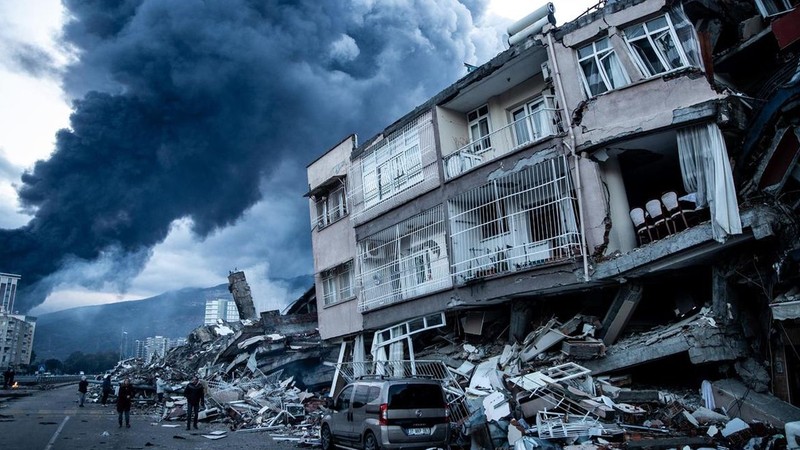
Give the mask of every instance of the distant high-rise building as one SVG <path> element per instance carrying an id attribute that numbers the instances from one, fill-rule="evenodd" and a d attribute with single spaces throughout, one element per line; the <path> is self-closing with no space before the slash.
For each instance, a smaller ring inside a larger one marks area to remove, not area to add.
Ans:
<path id="1" fill-rule="evenodd" d="M 36 318 L 28 316 L 8 314 L 4 312 L 0 314 L 0 368 L 17 367 L 30 364 L 36 320 Z"/>
<path id="2" fill-rule="evenodd" d="M 146 355 L 146 350 L 145 346 L 146 342 L 142 340 L 137 339 L 135 342 L 134 355 L 132 355 L 136 358 L 139 358 L 144 359 Z"/>
<path id="3" fill-rule="evenodd" d="M 208 325 L 215 324 L 219 318 L 225 321 L 238 321 L 240 318 L 237 307 L 235 302 L 231 300 L 221 299 L 214 299 L 212 300 L 207 300 L 206 303 L 204 325 Z"/>
<path id="4" fill-rule="evenodd" d="M 187 342 L 185 338 L 169 338 L 161 336 L 156 336 L 152 337 L 148 337 L 144 342 L 144 353 L 143 357 L 146 362 L 151 362 L 156 358 L 162 358 L 171 349 L 178 346 L 183 345 Z M 138 343 L 143 341 L 137 341 L 137 347 L 138 347 Z M 138 355 L 138 348 L 137 349 L 137 357 Z"/>
<path id="5" fill-rule="evenodd" d="M 0 273 L 0 313 L 4 312 L 9 314 L 13 314 L 13 309 L 16 292 L 17 284 L 21 276 L 19 275 L 4 273 Z"/>

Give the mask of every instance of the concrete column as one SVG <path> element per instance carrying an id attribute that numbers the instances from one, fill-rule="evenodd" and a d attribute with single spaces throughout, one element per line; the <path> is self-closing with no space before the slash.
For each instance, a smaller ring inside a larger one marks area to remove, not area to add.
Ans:
<path id="1" fill-rule="evenodd" d="M 601 325 L 602 339 L 605 345 L 610 345 L 614 343 L 622 332 L 633 314 L 641 299 L 643 291 L 642 284 L 635 282 L 629 282 L 621 286 Z"/>
<path id="2" fill-rule="evenodd" d="M 229 283 L 229 288 L 237 307 L 240 319 L 258 319 L 255 309 L 249 285 L 246 280 L 244 272 L 240 271 L 230 273 L 228 277 Z"/>
<path id="3" fill-rule="evenodd" d="M 723 325 L 729 325 L 735 322 L 738 317 L 738 310 L 736 302 L 736 294 L 728 281 L 728 269 L 725 264 L 715 264 L 712 268 L 712 310 L 719 323 Z"/>

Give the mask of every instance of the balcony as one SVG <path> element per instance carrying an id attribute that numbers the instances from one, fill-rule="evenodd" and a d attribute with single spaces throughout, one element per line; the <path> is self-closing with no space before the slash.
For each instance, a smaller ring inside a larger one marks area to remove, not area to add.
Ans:
<path id="1" fill-rule="evenodd" d="M 449 202 L 453 249 L 452 273 L 456 278 L 456 282 L 464 282 L 504 273 L 532 268 L 543 264 L 571 259 L 582 255 L 577 215 L 577 202 L 572 184 L 567 157 L 558 157 L 538 164 L 466 192 Z"/>
<path id="2" fill-rule="evenodd" d="M 555 134 L 556 126 L 556 108 L 544 108 L 522 117 L 495 131 L 481 137 L 461 147 L 453 153 L 444 157 L 444 165 L 445 179 L 450 180 L 470 170 L 487 162 L 522 149 L 547 138 Z"/>

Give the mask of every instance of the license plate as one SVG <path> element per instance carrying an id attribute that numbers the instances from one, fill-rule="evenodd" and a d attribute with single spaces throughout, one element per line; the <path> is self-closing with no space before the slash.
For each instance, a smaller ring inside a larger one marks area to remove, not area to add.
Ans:
<path id="1" fill-rule="evenodd" d="M 431 432 L 429 428 L 409 428 L 407 429 L 406 430 L 406 434 L 410 436 L 414 436 L 427 435 Z"/>

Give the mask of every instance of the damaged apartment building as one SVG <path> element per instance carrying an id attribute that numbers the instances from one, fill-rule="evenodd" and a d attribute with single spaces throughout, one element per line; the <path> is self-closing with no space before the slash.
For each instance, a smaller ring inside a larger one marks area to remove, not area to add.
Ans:
<path id="1" fill-rule="evenodd" d="M 793 405 L 800 405 L 800 222 L 799 109 L 800 91 L 800 11 L 795 0 L 621 0 L 603 2 L 574 21 L 556 27 L 551 4 L 509 27 L 509 48 L 362 143 L 350 135 L 307 166 L 320 337 L 341 346 L 339 362 L 413 361 L 423 348 L 414 348 L 419 336 L 455 330 L 465 341 L 485 339 L 522 343 L 530 333 L 548 324 L 565 324 L 578 315 L 593 318 L 593 341 L 563 342 L 560 351 L 597 375 L 624 373 L 645 384 L 699 386 L 702 380 L 734 379 Z M 490 321 L 502 324 L 490 334 Z"/>

